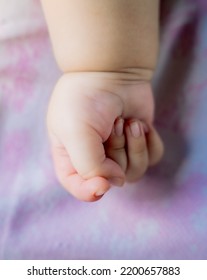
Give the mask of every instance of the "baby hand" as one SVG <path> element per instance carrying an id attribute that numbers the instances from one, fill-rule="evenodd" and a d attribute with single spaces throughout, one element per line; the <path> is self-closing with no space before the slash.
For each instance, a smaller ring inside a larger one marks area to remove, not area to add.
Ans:
<path id="1" fill-rule="evenodd" d="M 112 132 L 108 140 L 104 143 L 106 155 L 107 157 L 112 159 L 120 165 L 126 176 L 126 181 L 133 182 L 137 180 L 143 176 L 149 166 L 150 165 L 154 165 L 160 158 L 162 151 L 156 149 L 162 149 L 162 147 L 154 147 L 152 143 L 158 143 L 158 145 L 162 145 L 159 139 L 159 137 L 156 131 L 153 127 L 148 127 L 147 125 L 136 119 L 123 120 L 122 118 L 118 118 L 115 122 Z M 115 185 L 119 185 L 119 183 L 111 179 L 111 183 Z"/>
<path id="2" fill-rule="evenodd" d="M 133 181 L 139 178 L 145 171 L 149 164 L 153 164 L 158 161 L 162 153 L 162 144 L 158 135 L 152 126 L 153 105 L 151 101 L 151 92 L 147 92 L 143 86 L 137 88 L 136 83 L 123 80 L 115 75 L 103 73 L 75 73 L 64 75 L 58 82 L 51 98 L 48 110 L 47 122 L 55 168 L 60 183 L 72 194 L 80 200 L 89 201 L 94 201 L 99 199 L 110 187 L 110 181 L 118 185 L 122 185 L 126 180 Z M 117 128 L 120 115 L 125 120 L 124 133 L 119 134 Z M 147 124 L 148 133 L 144 135 L 143 124 Z M 142 122 L 137 122 L 138 118 Z"/>

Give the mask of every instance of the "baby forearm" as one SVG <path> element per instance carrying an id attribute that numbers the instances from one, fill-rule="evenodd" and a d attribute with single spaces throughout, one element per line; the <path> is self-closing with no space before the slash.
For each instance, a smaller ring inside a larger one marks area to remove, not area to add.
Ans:
<path id="1" fill-rule="evenodd" d="M 158 48 L 158 20 L 159 0 L 106 0 L 102 1 L 98 0 L 42 0 L 42 2 L 50 34 L 55 56 L 60 69 L 64 72 L 89 71 L 102 71 L 133 72 L 140 68 L 152 70 L 155 68 Z"/>

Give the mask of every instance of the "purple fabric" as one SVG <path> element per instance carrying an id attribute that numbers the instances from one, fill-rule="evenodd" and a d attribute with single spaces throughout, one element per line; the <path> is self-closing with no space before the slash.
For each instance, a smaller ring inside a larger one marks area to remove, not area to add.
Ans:
<path id="1" fill-rule="evenodd" d="M 207 4 L 206 0 L 197 0 L 198 8 L 199 6 L 200 10 L 203 10 L 204 9 L 206 13 L 207 9 Z"/>
<path id="2" fill-rule="evenodd" d="M 78 201 L 63 190 L 55 178 L 48 142 L 45 121 L 48 100 L 53 87 L 60 74 L 55 63 L 44 21 L 38 1 L 22 0 L 20 12 L 7 13 L 9 19 L 0 18 L 0 170 L 0 259 L 207 259 L 207 123 L 207 14 L 201 6 L 195 4 L 196 1 L 163 1 L 161 23 L 161 48 L 158 66 L 153 83 L 156 100 L 156 125 L 164 140 L 166 149 L 165 156 L 159 165 L 150 169 L 141 181 L 131 186 L 127 185 L 123 188 L 114 188 L 97 203 L 86 203 Z M 206 2 L 199 0 L 200 5 L 206 6 Z"/>

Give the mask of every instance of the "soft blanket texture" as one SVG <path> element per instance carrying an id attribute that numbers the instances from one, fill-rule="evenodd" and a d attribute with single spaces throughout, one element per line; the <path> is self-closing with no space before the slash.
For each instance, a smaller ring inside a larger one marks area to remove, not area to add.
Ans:
<path id="1" fill-rule="evenodd" d="M 207 109 L 207 8 L 206 1 L 181 0 L 177 1 L 163 1 L 161 8 L 161 49 L 157 71 L 153 83 L 156 99 L 156 125 L 165 142 L 166 152 L 162 162 L 156 167 L 150 169 L 142 180 L 131 186 L 126 185 L 123 189 L 114 188 L 97 203 L 86 203 L 78 201 L 63 190 L 55 178 L 48 142 L 45 121 L 48 100 L 55 82 L 60 75 L 54 60 L 47 31 L 39 1 L 35 0 L 0 0 L 0 259 L 207 259 L 207 253 Z"/>

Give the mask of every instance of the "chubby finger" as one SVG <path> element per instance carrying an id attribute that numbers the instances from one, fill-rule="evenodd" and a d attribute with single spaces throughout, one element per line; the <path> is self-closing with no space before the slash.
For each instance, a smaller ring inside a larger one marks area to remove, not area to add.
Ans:
<path id="1" fill-rule="evenodd" d="M 102 138 L 98 135 L 97 131 L 92 128 L 83 126 L 78 128 L 74 133 L 70 133 L 69 135 L 65 135 L 63 143 L 70 157 L 72 164 L 79 175 L 84 179 L 90 179 L 94 177 L 102 177 L 108 180 L 114 180 L 119 181 L 119 185 L 123 184 L 125 180 L 125 174 L 121 168 L 116 162 L 111 159 L 106 157 L 105 151 Z"/>
<path id="2" fill-rule="evenodd" d="M 96 177 L 89 179 L 84 179 L 77 173 L 72 164 L 67 152 L 64 147 L 58 146 L 60 147 L 52 146 L 52 153 L 54 164 L 55 169 L 57 177 L 62 186 L 71 194 L 78 199 L 84 201 L 91 202 L 99 200 L 109 189 L 110 187 L 109 181 L 101 177 Z"/>
<path id="3" fill-rule="evenodd" d="M 120 117 L 116 119 L 116 120 L 110 136 L 106 142 L 104 143 L 105 151 L 107 157 L 110 158 L 116 162 L 122 169 L 125 173 L 127 166 L 127 158 L 125 148 L 125 144 L 124 125 L 124 119 Z"/>
<path id="4" fill-rule="evenodd" d="M 126 123 L 125 127 L 125 131 L 127 142 L 127 146 L 128 164 L 126 174 L 126 180 L 130 182 L 135 181 L 141 177 L 145 172 L 148 166 L 148 160 L 149 162 L 148 155 L 147 144 L 146 142 L 145 135 L 142 123 L 140 121 L 136 120 L 131 120 L 127 122 Z"/>
<path id="5" fill-rule="evenodd" d="M 149 157 L 149 165 L 152 166 L 158 163 L 161 159 L 164 153 L 164 146 L 162 141 L 158 133 L 154 127 L 152 126 L 148 126 L 148 133 L 146 133 L 146 137 L 148 149 Z"/>

